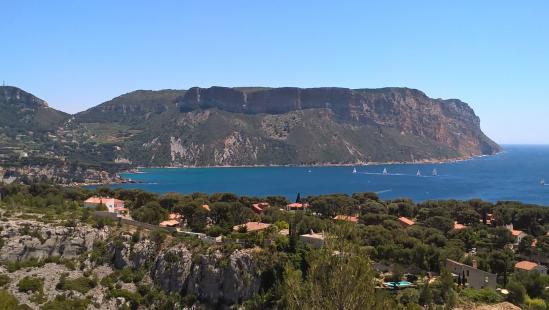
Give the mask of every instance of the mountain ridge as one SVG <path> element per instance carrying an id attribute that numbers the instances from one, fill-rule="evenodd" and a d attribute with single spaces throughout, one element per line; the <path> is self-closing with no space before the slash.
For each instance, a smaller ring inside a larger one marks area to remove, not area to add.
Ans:
<path id="1" fill-rule="evenodd" d="M 392 87 L 373 89 L 353 89 L 337 87 L 304 88 L 290 87 L 273 88 L 265 87 L 227 87 L 215 86 L 207 88 L 193 87 L 187 90 L 139 90 L 121 95 L 87 110 L 71 115 L 58 111 L 55 122 L 46 130 L 52 141 L 42 140 L 34 144 L 55 145 L 51 153 L 73 161 L 93 163 L 129 164 L 135 166 L 219 166 L 347 164 L 373 162 L 408 162 L 450 160 L 497 153 L 502 149 L 480 130 L 480 120 L 469 105 L 458 99 L 434 99 L 417 89 Z M 0 88 L 0 107 L 8 102 L 5 89 Z M 27 101 L 41 103 L 35 96 Z"/>

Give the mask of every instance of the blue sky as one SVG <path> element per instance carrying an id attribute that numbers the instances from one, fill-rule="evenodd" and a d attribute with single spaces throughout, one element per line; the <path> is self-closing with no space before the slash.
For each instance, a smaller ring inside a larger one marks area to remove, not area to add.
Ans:
<path id="1" fill-rule="evenodd" d="M 51 106 L 71 113 L 78 112 L 126 92 L 138 89 L 188 88 L 194 86 L 297 86 L 302 87 L 335 86 L 357 88 L 404 86 L 419 89 L 434 98 L 458 98 L 469 103 L 481 118 L 484 131 L 498 143 L 549 143 L 549 30 L 549 1 L 380 1 L 376 3 L 365 1 L 89 1 L 4 1 L 0 5 L 0 80 L 22 88 L 48 101 Z"/>

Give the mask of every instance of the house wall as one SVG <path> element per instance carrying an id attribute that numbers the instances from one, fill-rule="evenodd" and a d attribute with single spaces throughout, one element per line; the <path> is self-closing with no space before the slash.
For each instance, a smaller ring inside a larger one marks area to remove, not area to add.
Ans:
<path id="1" fill-rule="evenodd" d="M 308 235 L 301 235 L 300 238 L 301 241 L 308 244 L 313 248 L 317 249 L 322 247 L 324 244 L 324 240 L 319 238 Z"/>
<path id="2" fill-rule="evenodd" d="M 485 288 L 489 288 L 496 289 L 497 279 L 496 275 L 472 267 L 464 264 L 447 259 L 446 262 L 446 269 L 455 274 L 460 275 L 465 271 L 466 285 L 472 288 L 479 289 Z"/>

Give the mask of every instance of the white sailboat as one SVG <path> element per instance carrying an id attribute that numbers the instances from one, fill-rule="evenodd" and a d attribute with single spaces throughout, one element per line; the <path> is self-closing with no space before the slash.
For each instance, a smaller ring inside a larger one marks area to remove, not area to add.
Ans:
<path id="1" fill-rule="evenodd" d="M 421 176 L 421 174 L 420 170 L 417 170 L 416 176 Z"/>
<path id="2" fill-rule="evenodd" d="M 436 167 L 434 170 L 433 168 L 432 175 L 433 176 L 438 176 L 438 173 Z"/>
<path id="3" fill-rule="evenodd" d="M 356 167 L 355 169 L 354 167 L 352 173 L 355 174 L 357 173 Z"/>
<path id="4" fill-rule="evenodd" d="M 384 175 L 388 175 L 388 171 L 387 168 L 384 168 L 383 172 L 381 173 Z"/>
<path id="5" fill-rule="evenodd" d="M 546 179 L 541 179 L 540 183 L 542 186 L 546 185 L 545 180 Z"/>

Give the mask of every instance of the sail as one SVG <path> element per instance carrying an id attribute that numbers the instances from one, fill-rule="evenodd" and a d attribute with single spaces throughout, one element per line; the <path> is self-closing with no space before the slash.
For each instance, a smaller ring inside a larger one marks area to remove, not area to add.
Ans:
<path id="1" fill-rule="evenodd" d="M 419 169 L 416 174 L 417 176 L 421 176 L 421 173 Z"/>
<path id="2" fill-rule="evenodd" d="M 355 174 L 357 173 L 356 167 L 355 169 L 354 167 L 352 173 Z"/>
<path id="3" fill-rule="evenodd" d="M 387 168 L 384 168 L 383 173 L 385 175 L 389 174 L 388 173 L 388 172 Z"/>
<path id="4" fill-rule="evenodd" d="M 435 169 L 433 169 L 432 175 L 435 176 L 439 175 L 438 174 L 436 167 Z"/>

